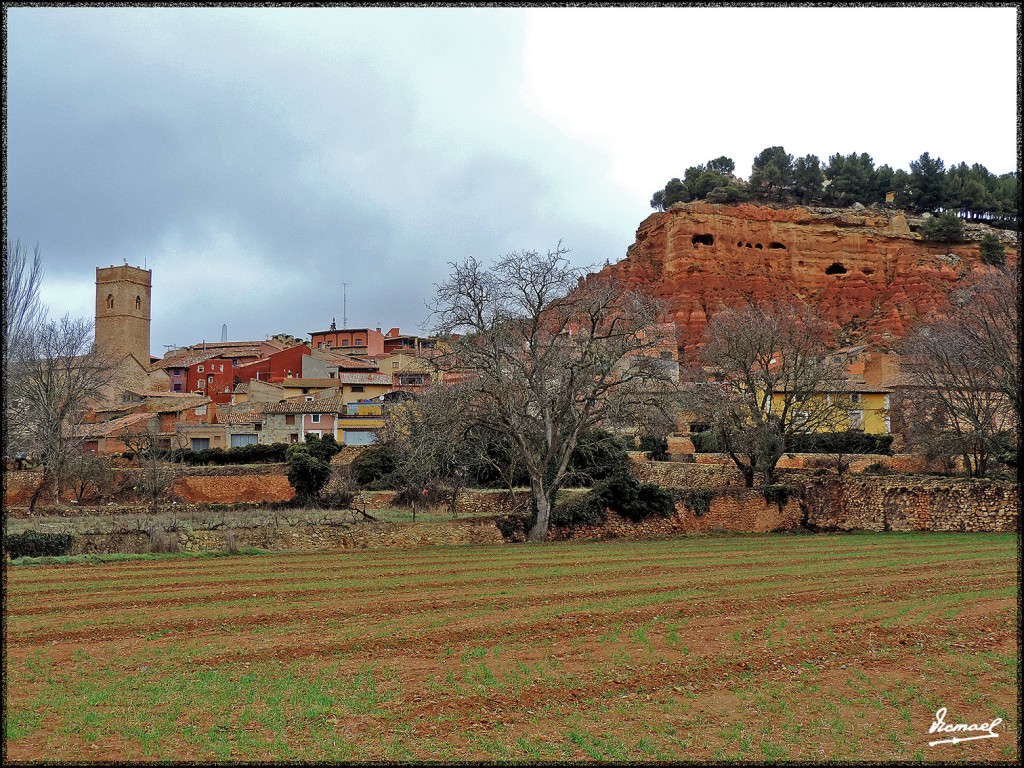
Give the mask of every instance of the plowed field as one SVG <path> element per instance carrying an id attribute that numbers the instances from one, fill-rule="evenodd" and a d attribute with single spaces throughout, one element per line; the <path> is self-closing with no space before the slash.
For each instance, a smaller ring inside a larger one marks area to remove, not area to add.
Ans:
<path id="1" fill-rule="evenodd" d="M 7 567 L 5 591 L 5 744 L 7 761 L 268 760 L 480 761 L 939 760 L 1019 761 L 1018 539 L 1010 534 L 860 534 L 856 535 L 695 537 L 643 542 L 593 542 L 141 561 L 94 565 Z M 1000 716 L 997 737 L 931 747 L 929 729 L 939 707 L 947 707 L 946 723 L 981 724 Z"/>

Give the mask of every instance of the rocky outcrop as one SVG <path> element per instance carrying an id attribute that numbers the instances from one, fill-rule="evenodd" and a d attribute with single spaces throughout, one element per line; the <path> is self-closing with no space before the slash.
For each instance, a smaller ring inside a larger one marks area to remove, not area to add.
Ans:
<path id="1" fill-rule="evenodd" d="M 964 285 L 970 275 L 993 269 L 980 261 L 979 241 L 985 225 L 968 225 L 967 242 L 954 244 L 923 241 L 916 231 L 922 220 L 909 218 L 901 211 L 868 209 L 780 208 L 756 204 L 725 205 L 689 202 L 650 216 L 638 228 L 636 241 L 622 261 L 604 268 L 630 285 L 642 286 L 664 301 L 677 326 L 680 345 L 691 349 L 699 343 L 706 323 L 717 311 L 752 301 L 789 302 L 808 300 L 832 323 L 836 344 L 867 342 L 882 348 L 904 335 L 915 320 L 948 310 L 951 291 Z M 1015 263 L 1018 252 L 1017 237 L 1002 232 L 1009 262 Z"/>

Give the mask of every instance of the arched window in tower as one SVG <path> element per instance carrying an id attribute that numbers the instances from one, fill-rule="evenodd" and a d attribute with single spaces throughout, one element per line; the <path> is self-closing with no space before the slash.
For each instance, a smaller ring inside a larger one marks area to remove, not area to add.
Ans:
<path id="1" fill-rule="evenodd" d="M 114 298 L 112 294 L 108 294 L 106 302 L 107 309 L 114 309 Z"/>
<path id="2" fill-rule="evenodd" d="M 137 295 L 136 299 L 135 300 L 135 308 L 137 311 L 141 310 L 141 297 Z"/>

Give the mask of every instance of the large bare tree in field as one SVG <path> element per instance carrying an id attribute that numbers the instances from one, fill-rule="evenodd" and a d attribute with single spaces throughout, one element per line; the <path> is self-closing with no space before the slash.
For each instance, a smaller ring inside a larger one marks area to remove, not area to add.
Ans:
<path id="1" fill-rule="evenodd" d="M 988 273 L 956 296 L 949 315 L 917 329 L 903 341 L 904 384 L 895 395 L 897 410 L 908 445 L 930 456 L 961 456 L 967 475 L 981 477 L 989 471 L 993 456 L 1010 459 L 1020 435 L 1021 413 L 1020 347 L 1020 265 Z"/>
<path id="2" fill-rule="evenodd" d="M 716 314 L 706 328 L 706 342 L 684 388 L 683 405 L 694 421 L 709 425 L 720 448 L 728 454 L 743 475 L 746 486 L 752 487 L 757 474 L 763 475 L 765 482 L 774 482 L 776 465 L 795 435 L 846 428 L 849 404 L 842 393 L 845 374 L 840 362 L 829 357 L 824 341 L 827 328 L 810 307 L 801 306 L 731 308 Z"/>
<path id="3" fill-rule="evenodd" d="M 52 483 L 55 500 L 60 500 L 62 482 L 66 479 L 72 459 L 82 450 L 83 440 L 80 428 L 89 406 L 110 378 L 112 369 L 111 360 L 93 349 L 92 322 L 65 316 L 60 320 L 43 322 L 31 336 L 25 356 L 17 365 L 21 384 L 11 408 L 11 421 L 7 426 L 16 445 L 44 463 L 43 483 Z"/>
<path id="4" fill-rule="evenodd" d="M 464 394 L 461 405 L 465 422 L 509 438 L 529 477 L 536 520 L 527 537 L 534 541 L 546 538 L 555 494 L 565 480 L 571 457 L 582 434 L 613 415 L 619 420 L 660 404 L 673 385 L 673 370 L 665 366 L 658 353 L 676 342 L 665 338 L 658 305 L 651 297 L 624 288 L 604 275 L 590 275 L 570 266 L 560 245 L 554 251 L 510 253 L 488 268 L 472 257 L 454 265 L 449 279 L 439 286 L 433 306 L 434 332 L 450 338 L 450 347 L 433 361 L 445 374 L 458 374 Z"/>
<path id="5" fill-rule="evenodd" d="M 12 439 L 14 434 L 11 430 L 14 403 L 18 401 L 25 382 L 25 368 L 22 364 L 27 358 L 32 339 L 45 319 L 45 309 L 41 302 L 39 294 L 43 273 L 42 260 L 38 244 L 30 258 L 27 248 L 18 241 L 6 239 L 3 266 L 4 275 L 3 329 L 3 375 L 4 453 L 9 456 L 17 450 Z"/>

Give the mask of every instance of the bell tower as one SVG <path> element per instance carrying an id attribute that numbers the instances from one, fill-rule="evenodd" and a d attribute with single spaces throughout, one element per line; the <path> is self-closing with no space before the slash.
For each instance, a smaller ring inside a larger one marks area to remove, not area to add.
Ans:
<path id="1" fill-rule="evenodd" d="M 144 365 L 150 365 L 150 336 L 152 271 L 126 265 L 96 269 L 96 292 L 95 341 L 97 349 L 107 354 L 118 357 L 131 353 Z"/>

